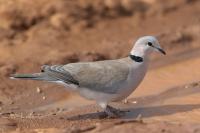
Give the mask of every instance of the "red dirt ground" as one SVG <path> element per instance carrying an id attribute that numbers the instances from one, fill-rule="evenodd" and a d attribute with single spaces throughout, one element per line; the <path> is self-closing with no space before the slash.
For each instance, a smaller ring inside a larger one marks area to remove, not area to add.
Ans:
<path id="1" fill-rule="evenodd" d="M 16 133 L 21 132 L 27 133 L 28 132 L 38 133 L 42 132 L 55 133 L 74 132 L 148 132 L 178 132 L 182 133 L 187 132 L 196 133 L 200 132 L 200 73 L 199 69 L 200 63 L 200 0 L 179 0 L 175 1 L 159 0 L 94 0 L 36 0 L 32 1 L 22 0 L 0 0 L 0 77 L 1 82 L 0 87 L 0 131 Z M 64 87 L 42 82 L 11 80 L 8 78 L 10 74 L 15 73 L 35 72 L 40 71 L 41 65 L 48 64 L 65 64 L 70 62 L 91 61 L 120 58 L 128 55 L 129 51 L 132 47 L 135 40 L 139 37 L 145 35 L 153 35 L 158 37 L 161 45 L 168 52 L 166 57 L 156 54 L 152 55 L 151 61 L 150 71 L 141 85 L 128 99 L 128 103 L 113 103 L 114 106 L 131 111 L 122 118 L 118 119 L 109 119 L 101 117 L 101 109 L 94 102 L 86 100 L 73 93 L 66 91 Z"/>

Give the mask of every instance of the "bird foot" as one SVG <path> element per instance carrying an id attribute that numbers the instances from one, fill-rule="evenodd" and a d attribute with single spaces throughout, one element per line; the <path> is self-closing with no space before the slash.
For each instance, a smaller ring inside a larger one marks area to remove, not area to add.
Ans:
<path id="1" fill-rule="evenodd" d="M 108 116 L 110 118 L 118 118 L 122 116 L 127 112 L 130 112 L 127 110 L 123 110 L 123 111 L 112 107 L 108 105 L 105 110 L 105 112 Z"/>

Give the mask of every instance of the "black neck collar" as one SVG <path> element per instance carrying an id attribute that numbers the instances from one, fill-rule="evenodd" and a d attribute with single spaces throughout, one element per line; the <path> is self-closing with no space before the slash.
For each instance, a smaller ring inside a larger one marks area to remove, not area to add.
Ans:
<path id="1" fill-rule="evenodd" d="M 143 58 L 138 56 L 132 55 L 130 53 L 129 57 L 136 62 L 143 62 Z"/>

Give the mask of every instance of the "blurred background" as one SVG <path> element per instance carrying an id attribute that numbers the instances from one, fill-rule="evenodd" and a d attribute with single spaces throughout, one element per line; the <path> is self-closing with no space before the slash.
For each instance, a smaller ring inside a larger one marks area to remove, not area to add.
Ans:
<path id="1" fill-rule="evenodd" d="M 135 92 L 129 97 L 131 105 L 126 104 L 137 109 L 136 114 L 127 115 L 134 118 L 141 114 L 146 119 L 152 121 L 161 121 L 195 123 L 200 123 L 200 93 L 200 12 L 200 0 L 178 0 L 174 1 L 170 0 L 0 0 L 0 96 L 0 129 L 7 131 L 19 129 L 23 130 L 27 129 L 48 128 L 67 128 L 71 129 L 76 124 L 82 127 L 93 125 L 99 121 L 96 116 L 83 116 L 85 124 L 81 123 L 82 119 L 78 119 L 72 127 L 70 124 L 75 122 L 68 121 L 65 117 L 70 115 L 96 111 L 98 107 L 95 106 L 93 102 L 83 99 L 76 94 L 66 91 L 64 87 L 42 82 L 10 80 L 9 75 L 15 73 L 30 73 L 40 71 L 40 67 L 45 64 L 51 65 L 56 64 L 66 64 L 71 62 L 88 61 L 94 61 L 121 58 L 127 56 L 135 41 L 140 37 L 146 35 L 152 35 L 157 37 L 162 47 L 167 52 L 167 56 L 163 56 L 159 54 L 153 54 L 151 58 L 150 71 L 143 82 Z M 92 104 L 89 109 L 84 107 Z M 155 108 L 150 108 L 146 111 L 146 106 Z M 42 115 L 42 119 L 37 118 Z M 121 107 L 126 105 L 117 105 Z M 188 127 L 184 125 L 182 128 Z M 89 119 L 85 120 L 85 117 Z M 194 126 L 199 128 L 200 126 Z"/>

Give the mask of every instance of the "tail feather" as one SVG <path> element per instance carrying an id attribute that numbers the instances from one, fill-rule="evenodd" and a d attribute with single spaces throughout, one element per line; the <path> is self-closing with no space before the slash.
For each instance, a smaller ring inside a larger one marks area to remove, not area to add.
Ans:
<path id="1" fill-rule="evenodd" d="M 32 74 L 14 74 L 9 77 L 12 79 L 20 79 L 35 80 L 47 80 L 49 80 L 48 81 L 52 79 L 49 78 L 47 79 L 47 77 L 45 73 L 36 73 Z"/>
<path id="2" fill-rule="evenodd" d="M 79 85 L 79 81 L 76 80 L 70 73 L 71 72 L 66 71 L 63 67 L 58 65 L 50 66 L 44 65 L 46 66 L 43 66 L 41 71 L 40 73 L 26 74 L 14 74 L 9 77 L 12 79 L 17 79 L 34 80 L 41 80 L 51 82 L 60 82 L 60 81 L 68 84 L 72 84 Z"/>

